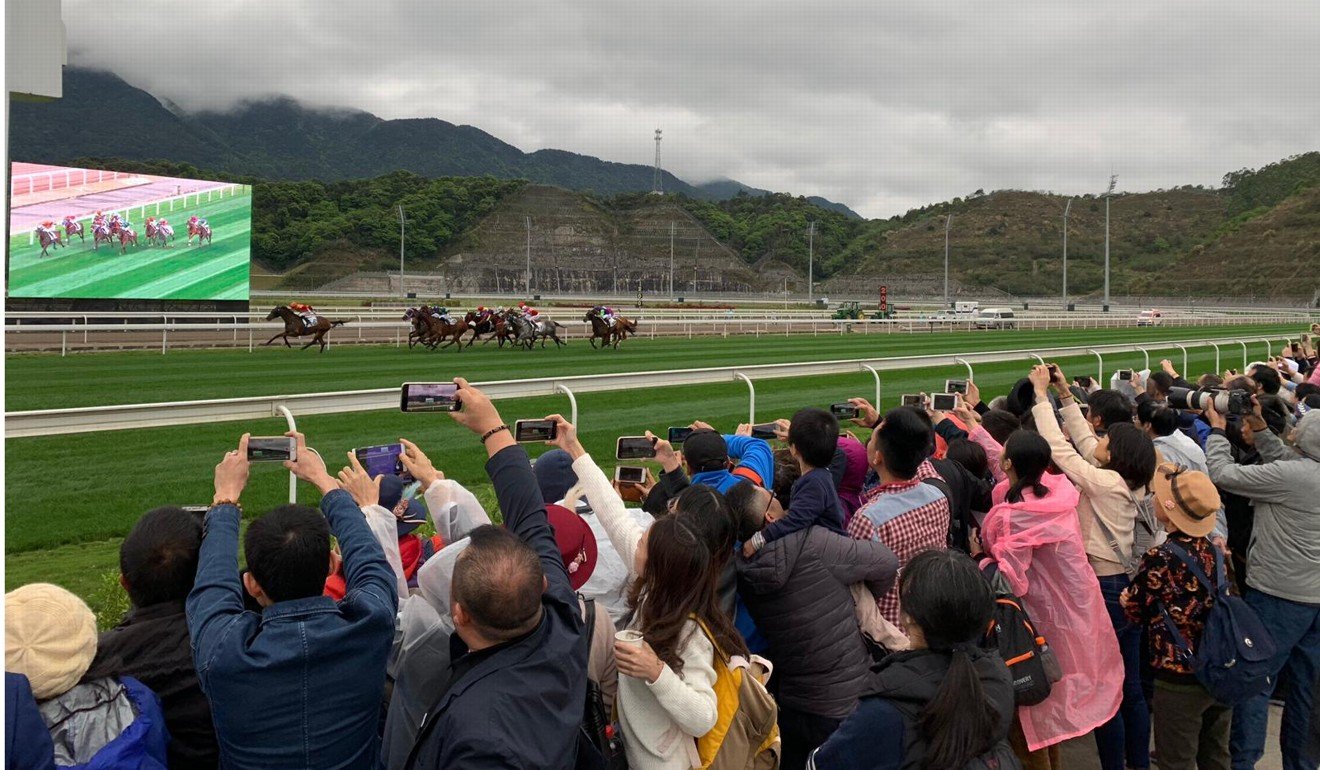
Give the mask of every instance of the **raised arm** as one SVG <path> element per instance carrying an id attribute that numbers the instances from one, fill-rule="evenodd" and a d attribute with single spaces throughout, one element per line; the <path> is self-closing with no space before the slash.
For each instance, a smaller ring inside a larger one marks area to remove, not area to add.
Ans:
<path id="1" fill-rule="evenodd" d="M 461 378 L 456 378 L 460 410 L 448 414 L 480 438 L 488 455 L 486 470 L 493 483 L 505 526 L 538 554 L 548 585 L 547 592 L 557 600 L 569 604 L 576 604 L 576 599 L 546 515 L 545 505 L 525 450 L 517 445 L 509 429 L 488 397 Z"/>
<path id="2" fill-rule="evenodd" d="M 739 461 L 737 467 L 733 470 L 733 474 L 751 480 L 758 485 L 768 489 L 773 487 L 774 458 L 772 449 L 766 441 L 748 436 L 724 435 L 729 458 Z"/>
<path id="3" fill-rule="evenodd" d="M 248 434 L 243 434 L 238 449 L 227 453 L 215 469 L 215 491 L 211 507 L 206 514 L 203 539 L 200 547 L 198 567 L 193 588 L 184 603 L 194 661 L 202 687 L 206 687 L 210 665 L 225 636 L 244 612 L 243 589 L 239 575 L 237 555 L 240 513 L 237 503 L 246 485 L 249 467 L 247 456 Z"/>
<path id="4" fill-rule="evenodd" d="M 446 544 L 466 537 L 467 533 L 479 526 L 491 523 L 490 517 L 475 496 L 456 481 L 445 479 L 419 447 L 411 441 L 401 438 L 400 442 L 405 448 L 401 461 L 410 474 L 418 481 L 423 490 L 431 522 Z"/>
<path id="5" fill-rule="evenodd" d="M 644 530 L 627 511 L 624 503 L 604 473 L 586 452 L 577 437 L 575 427 L 559 415 L 552 415 L 546 418 L 556 421 L 557 438 L 552 443 L 566 452 L 572 459 L 572 468 L 579 482 L 574 486 L 573 496 L 580 492 L 585 496 L 598 520 L 605 530 L 613 546 L 631 575 L 636 551 Z"/>

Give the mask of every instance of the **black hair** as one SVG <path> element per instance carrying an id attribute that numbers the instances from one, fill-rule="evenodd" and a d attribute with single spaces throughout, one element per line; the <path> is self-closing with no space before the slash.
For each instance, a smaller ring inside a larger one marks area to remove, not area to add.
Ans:
<path id="1" fill-rule="evenodd" d="M 1223 385 L 1223 379 L 1220 375 L 1212 373 L 1202 374 L 1197 380 L 1196 384 L 1198 388 L 1218 387 Z"/>
<path id="2" fill-rule="evenodd" d="M 173 505 L 151 509 L 141 517 L 121 544 L 118 564 L 134 607 L 143 607 L 171 601 L 183 602 L 194 586 L 203 531 L 201 517 Z"/>
<path id="3" fill-rule="evenodd" d="M 837 418 L 829 411 L 813 407 L 807 407 L 797 411 L 791 419 L 786 442 L 795 448 L 805 464 L 813 468 L 828 468 L 833 458 L 837 445 L 839 433 L 839 424 Z"/>
<path id="4" fill-rule="evenodd" d="M 1297 386 L 1294 392 L 1294 395 L 1297 401 L 1303 401 L 1309 396 L 1316 394 L 1320 394 L 1320 386 L 1309 382 L 1305 382 Z"/>
<path id="5" fill-rule="evenodd" d="M 1281 378 L 1278 371 L 1264 364 L 1261 364 L 1253 367 L 1249 376 L 1258 384 L 1265 394 L 1274 395 L 1278 394 L 1282 386 Z"/>
<path id="6" fill-rule="evenodd" d="M 1108 431 L 1112 425 L 1123 423 L 1131 423 L 1133 418 L 1133 403 L 1127 396 L 1116 390 L 1110 389 L 1100 389 L 1088 396 L 1088 416 L 1099 417 L 1101 429 Z"/>
<path id="7" fill-rule="evenodd" d="M 691 485 L 683 490 L 675 499 L 674 517 L 683 522 L 710 550 L 713 561 L 718 565 L 724 565 L 731 556 L 737 534 L 742 524 L 735 515 L 726 496 L 714 488 L 706 485 Z"/>
<path id="8" fill-rule="evenodd" d="M 498 642 L 508 641 L 528 632 L 539 621 L 544 583 L 544 573 L 538 554 L 519 538 L 506 529 L 492 525 L 482 525 L 469 532 L 470 543 L 455 561 L 451 594 L 453 602 L 462 606 L 482 634 Z"/>
<path id="9" fill-rule="evenodd" d="M 244 549 L 249 570 L 268 598 L 274 602 L 317 596 L 323 593 L 328 572 L 330 548 L 330 531 L 325 518 L 319 510 L 307 506 L 288 504 L 276 508 L 250 523 L 244 538 Z"/>
<path id="10" fill-rule="evenodd" d="M 951 654 L 950 664 L 934 696 L 923 709 L 917 724 L 927 744 L 922 770 L 944 770 L 963 767 L 972 759 L 990 750 L 998 740 L 1001 716 L 987 698 L 973 661 L 976 644 L 992 617 L 993 601 L 989 585 L 972 559 L 957 550 L 930 549 L 911 557 L 901 574 L 899 592 L 903 612 L 921 629 L 929 650 Z"/>
<path id="11" fill-rule="evenodd" d="M 1029 378 L 1023 377 L 1018 380 L 1010 389 L 1005 400 L 1004 408 L 1016 416 L 1021 417 L 1026 413 L 1030 412 L 1035 403 L 1035 394 L 1034 385 Z"/>
<path id="12" fill-rule="evenodd" d="M 1138 423 L 1147 426 L 1159 437 L 1172 435 L 1178 428 L 1179 416 L 1177 411 L 1169 407 L 1166 403 L 1152 399 L 1144 399 L 1138 402 L 1136 411 Z"/>
<path id="13" fill-rule="evenodd" d="M 758 492 L 758 488 L 751 480 L 742 480 L 725 491 L 724 497 L 737 525 L 737 537 L 739 541 L 745 541 L 749 539 L 764 526 L 764 515 L 766 504 Z"/>
<path id="14" fill-rule="evenodd" d="M 1288 416 L 1290 409 L 1280 396 L 1267 394 L 1256 396 L 1262 408 L 1262 415 L 1269 429 L 1276 435 L 1282 436 L 1287 431 Z"/>
<path id="15" fill-rule="evenodd" d="M 1308 395 L 1301 399 L 1301 403 L 1305 405 L 1310 409 L 1320 409 L 1320 392 L 1316 392 Z"/>
<path id="16" fill-rule="evenodd" d="M 1002 445 L 1012 433 L 1023 426 L 1018 416 L 1006 410 L 996 409 L 991 409 L 981 416 L 982 426 L 996 441 Z"/>
<path id="17" fill-rule="evenodd" d="M 1048 441 L 1038 433 L 1030 431 L 1020 430 L 1011 435 L 1004 446 L 1003 457 L 1011 461 L 1017 481 L 1007 489 L 1006 502 L 1015 503 L 1023 501 L 1023 490 L 1029 488 L 1038 499 L 1048 494 L 1048 490 L 1041 482 L 1041 478 L 1050 465 L 1052 456 Z"/>
<path id="18" fill-rule="evenodd" d="M 1156 371 L 1149 374 L 1148 381 L 1155 384 L 1158 392 L 1162 396 L 1167 396 L 1174 383 L 1173 377 L 1165 371 Z"/>
<path id="19" fill-rule="evenodd" d="M 910 479 L 915 475 L 919 466 L 929 455 L 929 449 L 933 441 L 933 432 L 928 415 L 913 407 L 897 407 L 886 413 L 881 423 L 874 431 L 873 435 L 876 441 L 878 450 L 888 471 L 901 479 Z"/>
<path id="20" fill-rule="evenodd" d="M 1117 473 L 1122 477 L 1129 489 L 1137 490 L 1149 485 L 1154 475 L 1157 463 L 1157 455 L 1151 438 L 1134 424 L 1128 422 L 1112 425 L 1107 433 L 1109 454 L 1109 461 L 1104 467 Z"/>
<path id="21" fill-rule="evenodd" d="M 792 456 L 787 448 L 774 451 L 775 462 L 774 479 L 772 492 L 783 508 L 788 509 L 793 484 L 800 478 L 801 470 L 799 463 Z"/>
<path id="22" fill-rule="evenodd" d="M 967 439 L 957 439 L 948 443 L 946 457 L 964 467 L 977 479 L 985 477 L 989 470 L 988 458 L 984 449 L 981 445 Z"/>

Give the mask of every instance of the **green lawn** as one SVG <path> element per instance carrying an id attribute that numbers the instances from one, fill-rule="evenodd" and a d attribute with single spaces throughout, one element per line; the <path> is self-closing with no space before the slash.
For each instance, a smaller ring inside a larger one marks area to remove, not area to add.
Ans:
<path id="1" fill-rule="evenodd" d="M 76 404 L 391 386 L 405 379 L 442 379 L 458 374 L 476 380 L 577 372 L 649 369 L 940 352 L 949 354 L 948 365 L 882 374 L 885 407 L 895 406 L 902 393 L 939 390 L 944 380 L 965 373 L 951 358 L 964 350 L 1175 338 L 1245 333 L 1240 329 L 1090 331 L 1085 333 L 944 335 L 659 341 L 635 340 L 617 354 L 577 349 L 543 354 L 490 350 L 463 356 L 460 368 L 451 356 L 384 348 L 337 348 L 325 356 L 277 351 L 254 355 L 216 351 L 194 353 L 8 357 L 9 409 Z M 211 499 L 213 467 L 244 431 L 270 436 L 285 430 L 282 418 L 256 421 L 5 440 L 6 589 L 36 580 L 61 583 L 88 599 L 106 622 L 120 611 L 123 597 L 114 589 L 118 542 L 142 512 L 162 504 L 205 504 Z M 590 452 L 611 472 L 616 437 L 702 419 L 728 431 L 747 416 L 747 390 L 740 382 L 578 395 L 582 439 Z M 474 490 L 493 510 L 493 495 L 483 469 L 485 456 L 477 439 L 443 415 L 385 411 L 300 417 L 299 426 L 337 471 L 352 448 L 409 437 L 430 454 L 437 467 Z M 785 417 L 803 405 L 823 406 L 853 396 L 872 397 L 874 385 L 868 373 L 794 379 L 770 379 L 757 381 L 757 420 Z M 277 465 L 255 465 L 243 502 L 250 517 L 286 500 L 288 475 Z M 987 399 L 1002 392 L 1027 371 L 1029 361 L 977 366 L 977 381 Z M 569 410 L 562 396 L 501 401 L 506 422 Z M 1126 355 L 1106 355 L 1106 369 L 1140 368 L 1144 360 L 1135 348 Z M 1214 367 L 1213 350 L 1193 347 L 1189 370 L 1194 375 Z M 1058 361 L 1070 376 L 1095 372 L 1093 356 Z M 1240 347 L 1224 348 L 1223 366 L 1240 364 Z M 1156 359 L 1165 354 L 1181 365 L 1181 353 L 1149 344 Z M 1286 330 L 1250 329 L 1252 335 L 1282 336 Z M 316 492 L 302 485 L 299 500 L 314 501 Z M 1263 343 L 1251 348 L 1252 358 L 1264 356 Z M 579 362 L 565 368 L 560 358 Z M 533 457 L 545 450 L 532 445 Z"/>
<path id="2" fill-rule="evenodd" d="M 175 229 L 176 239 L 168 249 L 147 245 L 144 222 L 138 220 L 138 212 L 129 210 L 141 244 L 121 254 L 118 244 L 92 249 L 91 220 L 83 220 L 87 241 L 74 240 L 67 248 L 52 249 L 47 257 L 40 257 L 40 244 L 28 245 L 28 233 L 16 234 L 10 238 L 10 296 L 18 297 L 192 299 L 244 300 L 248 298 L 251 194 L 243 193 L 164 212 Z M 212 243 L 187 246 L 187 220 L 193 213 L 209 220 L 214 236 Z"/>
<path id="3" fill-rule="evenodd" d="M 1298 326 L 1230 326 L 1185 328 L 968 332 L 926 334 L 812 335 L 677 339 L 631 339 L 616 350 L 599 351 L 579 340 L 562 349 L 511 350 L 478 344 L 462 353 L 387 346 L 338 346 L 325 353 L 283 349 L 173 351 L 165 355 L 148 351 L 80 354 L 62 357 L 45 354 L 14 354 L 6 357 L 6 411 L 114 404 L 349 390 L 396 386 L 403 381 L 447 380 L 457 375 L 479 381 L 630 371 L 645 371 L 818 360 L 964 352 L 981 350 L 1052 347 L 1125 342 L 1157 344 L 1155 341 L 1240 335 L 1281 337 L 1301 331 Z M 1225 348 L 1225 360 L 1240 360 L 1240 347 Z M 1254 343 L 1252 356 L 1265 356 L 1264 343 Z M 352 327 L 334 330 L 333 335 L 352 334 Z M 1180 356 L 1175 349 L 1164 354 Z"/>

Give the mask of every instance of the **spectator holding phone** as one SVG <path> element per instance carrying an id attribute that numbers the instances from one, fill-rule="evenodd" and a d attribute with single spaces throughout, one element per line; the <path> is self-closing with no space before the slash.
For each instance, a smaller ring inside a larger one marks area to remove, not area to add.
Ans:
<path id="1" fill-rule="evenodd" d="M 765 441 L 748 435 L 720 434 L 704 422 L 697 421 L 692 424 L 693 431 L 683 443 L 683 456 L 692 483 L 710 486 L 722 493 L 743 479 L 748 479 L 765 489 L 773 488 L 774 457 L 770 445 Z"/>
<path id="2" fill-rule="evenodd" d="M 120 546 L 120 583 L 128 594 L 132 606 L 122 621 L 115 627 L 99 635 L 95 657 L 82 680 L 86 682 L 112 676 L 132 676 L 159 694 L 169 735 L 168 757 L 171 767 L 214 768 L 219 764 L 219 752 L 209 703 L 202 690 L 193 661 L 184 603 L 194 586 L 203 531 L 201 516 L 176 507 L 160 507 L 147 512 L 138 520 Z"/>
<path id="3" fill-rule="evenodd" d="M 243 546 L 249 570 L 240 580 L 237 561 L 241 496 L 248 481 L 247 435 L 215 468 L 215 496 L 206 517 L 196 580 L 185 606 L 198 678 L 211 703 L 223 765 L 228 768 L 313 767 L 367 767 L 377 763 L 379 714 L 398 598 L 396 579 L 359 506 L 327 471 L 324 463 L 300 433 L 289 432 L 296 445 L 296 459 L 284 462 L 288 470 L 323 493 L 320 510 L 298 505 L 282 505 L 250 523 Z M 338 603 L 322 595 L 326 576 L 337 567 L 329 546 L 332 533 L 340 545 L 347 588 L 345 599 Z M 244 590 L 262 606 L 261 613 L 244 610 Z"/>
<path id="4" fill-rule="evenodd" d="M 717 717 L 714 662 L 716 644 L 727 655 L 748 655 L 748 650 L 728 614 L 719 607 L 716 595 L 717 568 L 706 542 L 687 521 L 682 509 L 688 496 L 710 497 L 716 493 L 703 484 L 692 487 L 676 498 L 676 510 L 644 530 L 629 514 L 607 478 L 578 441 L 574 426 L 556 414 L 557 438 L 552 442 L 573 457 L 573 467 L 585 496 L 609 534 L 612 545 L 630 567 L 633 580 L 628 596 L 633 613 L 626 639 L 614 643 L 620 679 L 616 704 L 630 768 L 687 770 L 696 740 L 714 727 Z"/>
<path id="5" fill-rule="evenodd" d="M 933 431 L 929 418 L 915 407 L 899 407 L 889 411 L 874 430 L 867 446 L 868 461 L 881 482 L 868 493 L 867 503 L 851 518 L 847 532 L 854 538 L 882 543 L 892 551 L 902 565 L 922 550 L 946 548 L 950 518 L 949 500 L 944 492 L 934 485 L 923 483 L 918 474 L 933 444 Z M 876 601 L 883 619 L 896 626 L 901 623 L 898 588 L 894 586 Z"/>
<path id="6" fill-rule="evenodd" d="M 790 506 L 783 518 L 767 524 L 762 528 L 750 528 L 754 534 L 743 544 L 743 555 L 749 558 L 768 543 L 816 524 L 839 535 L 844 535 L 843 514 L 829 467 L 837 449 L 839 428 L 837 419 L 830 412 L 816 408 L 804 408 L 795 413 L 787 431 L 787 441 L 790 453 L 798 463 L 800 474 L 790 493 Z M 743 513 L 747 518 L 762 512 L 753 510 Z"/>
<path id="7" fill-rule="evenodd" d="M 580 607 L 546 513 L 546 507 L 529 459 L 485 393 L 456 378 L 461 409 L 449 415 L 479 438 L 489 458 L 486 464 L 504 519 L 505 527 L 481 526 L 469 532 L 469 543 L 455 561 L 450 602 L 457 641 L 448 684 L 426 715 L 405 768 L 505 767 L 570 768 L 579 765 L 581 725 L 585 704 L 588 654 Z"/>

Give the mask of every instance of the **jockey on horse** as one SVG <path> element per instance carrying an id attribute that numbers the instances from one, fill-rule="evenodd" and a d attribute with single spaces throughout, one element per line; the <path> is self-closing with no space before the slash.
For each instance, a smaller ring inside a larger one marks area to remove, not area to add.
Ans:
<path id="1" fill-rule="evenodd" d="M 47 220 L 38 225 L 36 229 L 40 243 L 42 247 L 41 256 L 48 256 L 47 249 L 52 246 L 65 246 L 53 221 Z"/>
<path id="2" fill-rule="evenodd" d="M 609 327 L 613 328 L 616 324 L 617 317 L 615 309 L 611 307 L 598 305 L 592 308 L 592 313 L 604 320 Z"/>
<path id="3" fill-rule="evenodd" d="M 72 235 L 78 234 L 81 240 L 85 240 L 84 232 L 84 228 L 73 215 L 66 215 L 63 219 L 61 224 L 65 229 L 66 238 L 71 239 Z"/>
<path id="4" fill-rule="evenodd" d="M 311 328 L 317 324 L 318 316 L 314 308 L 308 304 L 297 302 L 289 302 L 288 307 L 300 316 L 307 328 Z M 190 229 L 192 226 L 192 220 L 190 220 Z"/>
<path id="5" fill-rule="evenodd" d="M 92 224 L 94 228 L 106 226 L 106 218 L 101 210 L 97 210 L 92 220 Z"/>

